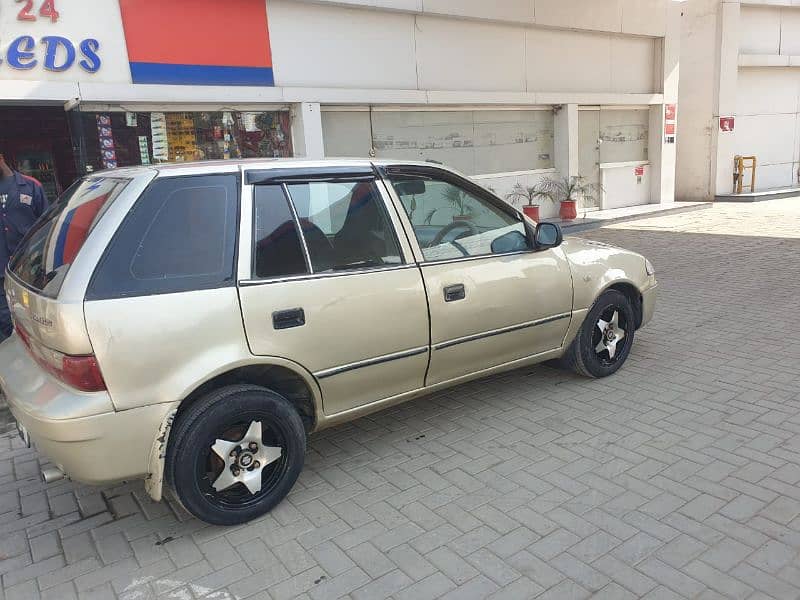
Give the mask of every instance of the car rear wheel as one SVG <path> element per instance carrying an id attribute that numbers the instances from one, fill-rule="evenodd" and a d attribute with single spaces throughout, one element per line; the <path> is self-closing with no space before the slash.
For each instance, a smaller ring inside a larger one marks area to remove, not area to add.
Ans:
<path id="1" fill-rule="evenodd" d="M 246 522 L 269 511 L 288 494 L 303 467 L 306 444 L 306 436 L 301 418 L 291 403 L 282 396 L 265 388 L 249 385 L 237 385 L 214 391 L 191 405 L 177 420 L 172 430 L 166 463 L 167 481 L 186 510 L 199 519 L 215 525 L 232 525 Z"/>
<path id="2" fill-rule="evenodd" d="M 630 302 L 624 294 L 615 290 L 606 290 L 597 300 L 589 312 L 575 339 L 564 357 L 568 365 L 579 374 L 594 378 L 606 377 L 616 372 L 626 361 L 633 343 L 635 332 L 635 314 Z"/>

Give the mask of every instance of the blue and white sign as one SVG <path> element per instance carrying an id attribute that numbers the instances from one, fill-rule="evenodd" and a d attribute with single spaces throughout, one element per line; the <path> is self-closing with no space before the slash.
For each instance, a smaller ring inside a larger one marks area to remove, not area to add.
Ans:
<path id="1" fill-rule="evenodd" d="M 0 0 L 0 80 L 21 80 L 112 83 L 131 83 L 130 72 L 118 2 L 90 0 Z"/>

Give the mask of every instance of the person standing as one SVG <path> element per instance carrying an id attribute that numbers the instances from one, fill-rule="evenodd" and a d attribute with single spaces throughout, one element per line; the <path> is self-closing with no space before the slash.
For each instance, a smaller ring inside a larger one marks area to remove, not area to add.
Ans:
<path id="1" fill-rule="evenodd" d="M 11 169 L 0 149 L 0 342 L 4 341 L 12 333 L 12 320 L 4 289 L 6 268 L 11 256 L 17 248 L 23 237 L 47 208 L 48 203 L 42 186 L 38 181 Z"/>

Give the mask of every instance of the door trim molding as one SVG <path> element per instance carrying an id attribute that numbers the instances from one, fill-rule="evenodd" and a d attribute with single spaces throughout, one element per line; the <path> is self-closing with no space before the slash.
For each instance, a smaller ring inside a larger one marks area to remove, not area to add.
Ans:
<path id="1" fill-rule="evenodd" d="M 416 356 L 428 352 L 428 346 L 424 346 L 368 359 L 347 364 L 315 372 L 314 375 L 317 379 L 323 379 L 354 370 L 405 358 Z"/>
<path id="2" fill-rule="evenodd" d="M 520 330 L 539 326 L 560 320 L 570 318 L 573 313 L 564 313 L 541 319 L 518 324 L 502 328 L 462 337 L 447 341 L 432 345 L 434 350 L 442 350 L 453 346 Z"/>

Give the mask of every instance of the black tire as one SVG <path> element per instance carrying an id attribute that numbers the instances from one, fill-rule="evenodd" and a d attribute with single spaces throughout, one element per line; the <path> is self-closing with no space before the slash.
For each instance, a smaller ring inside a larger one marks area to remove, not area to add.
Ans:
<path id="1" fill-rule="evenodd" d="M 630 352 L 635 336 L 635 315 L 634 310 L 628 298 L 617 290 L 607 290 L 601 294 L 589 311 L 576 337 L 562 359 L 562 363 L 581 375 L 592 378 L 600 378 L 612 375 L 624 364 Z M 624 338 L 619 342 L 613 359 L 608 350 L 599 353 L 595 350 L 603 336 L 598 324 L 600 320 L 609 321 L 614 312 L 618 313 L 619 328 L 625 332 Z"/>
<path id="2" fill-rule="evenodd" d="M 232 525 L 244 523 L 264 514 L 278 504 L 292 488 L 303 467 L 306 448 L 306 435 L 300 415 L 287 399 L 271 390 L 253 385 L 234 385 L 211 392 L 191 405 L 176 421 L 172 428 L 165 466 L 166 481 L 186 510 L 200 520 L 216 525 Z M 248 425 L 256 421 L 261 422 L 263 446 L 281 447 L 280 457 L 261 469 L 261 489 L 254 495 L 241 482 L 219 492 L 212 485 L 226 465 L 211 448 L 218 438 L 233 442 L 241 440 Z"/>

